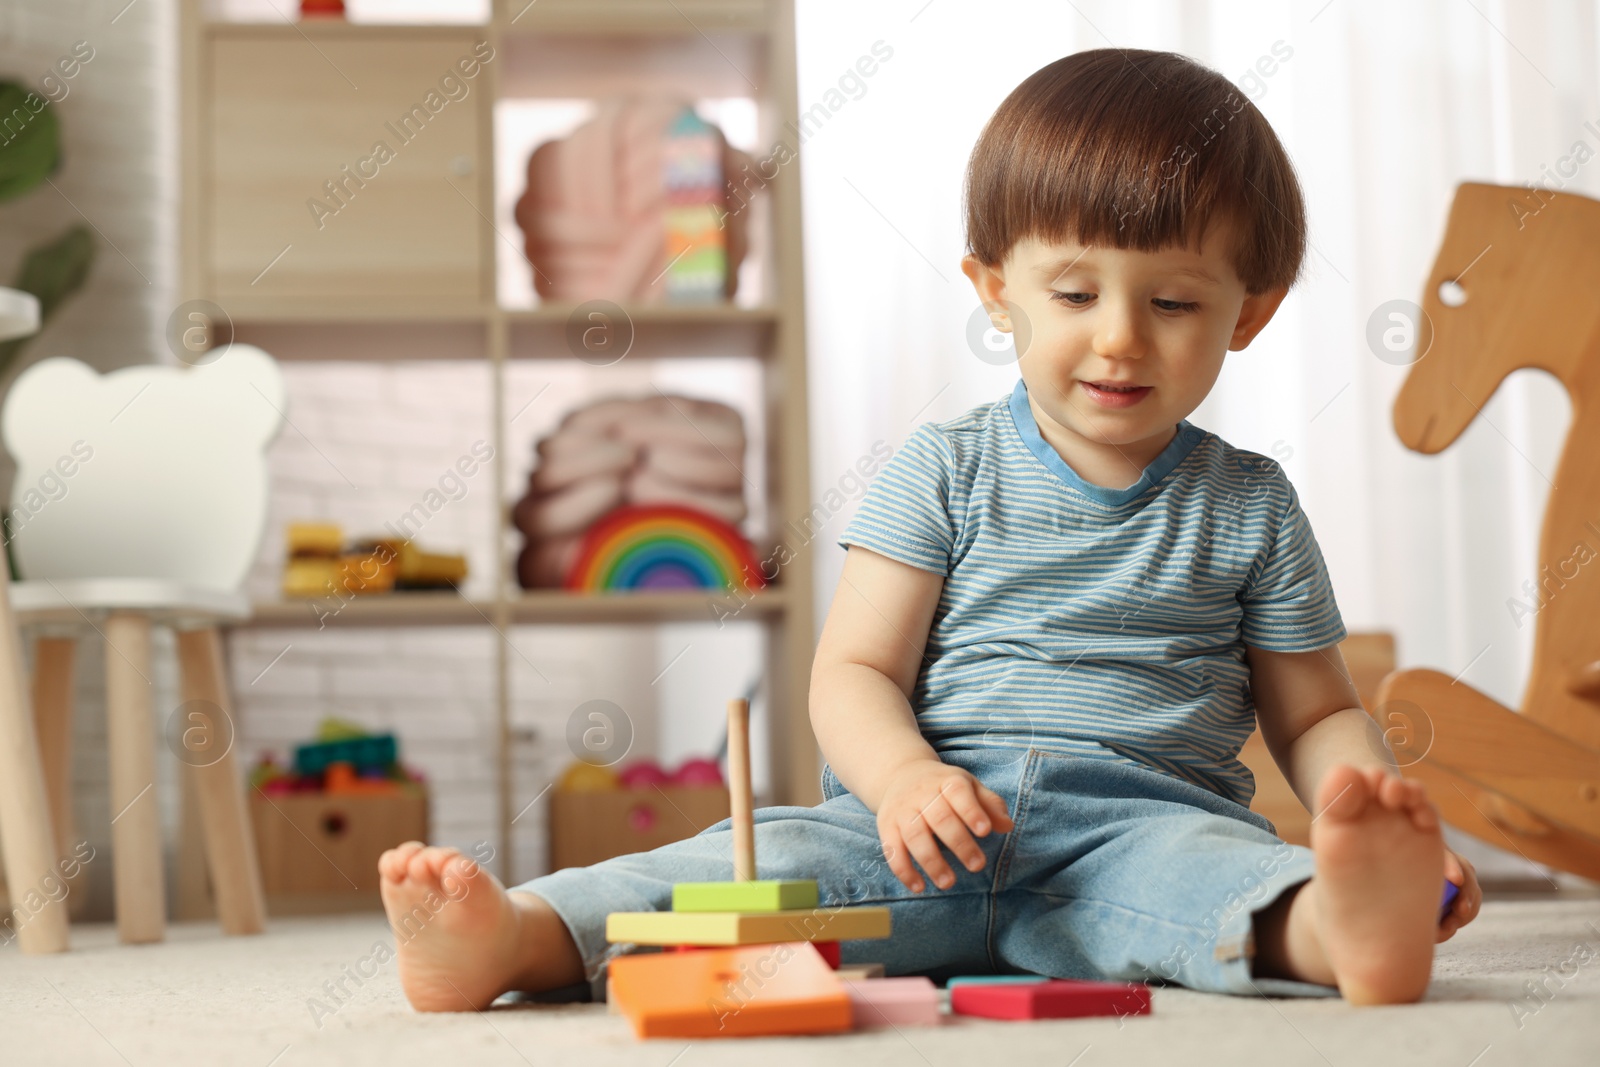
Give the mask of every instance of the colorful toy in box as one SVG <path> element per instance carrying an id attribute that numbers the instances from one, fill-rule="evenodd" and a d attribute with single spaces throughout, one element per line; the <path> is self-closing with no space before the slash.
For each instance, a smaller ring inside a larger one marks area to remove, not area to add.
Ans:
<path id="1" fill-rule="evenodd" d="M 758 589 L 765 585 L 759 565 L 749 544 L 732 526 L 704 513 L 677 505 L 652 505 L 617 508 L 588 529 L 565 581 L 568 590 L 595 591 L 686 589 Z"/>
<path id="2" fill-rule="evenodd" d="M 294 760 L 296 772 L 305 775 L 321 774 L 335 763 L 344 763 L 361 772 L 371 768 L 386 768 L 397 760 L 397 745 L 393 734 L 376 734 L 361 737 L 330 741 L 313 742 L 296 746 Z"/>
<path id="3" fill-rule="evenodd" d="M 324 720 L 314 741 L 296 747 L 292 768 L 281 767 L 273 754 L 267 752 L 248 774 L 249 786 L 268 795 L 301 793 L 387 795 L 418 788 L 426 782 L 421 774 L 402 765 L 398 759 L 398 748 L 393 734 L 373 734 L 358 726 L 331 717 Z"/>
<path id="4" fill-rule="evenodd" d="M 715 788 L 724 785 L 720 769 L 716 761 L 700 757 L 690 757 L 670 773 L 653 760 L 636 760 L 618 770 L 581 761 L 571 763 L 557 782 L 556 789 L 562 793 L 599 792 L 623 789 L 647 789 L 654 785 Z"/>
<path id="5" fill-rule="evenodd" d="M 656 785 L 666 784 L 669 780 L 666 773 L 655 761 L 637 761 L 619 770 L 618 775 L 619 785 L 625 789 L 644 789 Z"/>

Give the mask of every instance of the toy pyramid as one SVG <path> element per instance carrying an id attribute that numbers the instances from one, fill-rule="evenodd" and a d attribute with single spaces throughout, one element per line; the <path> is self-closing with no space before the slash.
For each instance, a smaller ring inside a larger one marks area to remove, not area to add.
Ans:
<path id="1" fill-rule="evenodd" d="M 680 883 L 674 887 L 672 912 L 617 912 L 607 916 L 606 939 L 679 950 L 619 957 L 611 962 L 611 995 L 640 1037 L 688 1037 L 812 1033 L 846 1030 L 852 1026 L 854 985 L 837 977 L 839 941 L 889 937 L 891 916 L 887 907 L 823 907 L 815 880 L 757 880 L 749 749 L 748 701 L 737 699 L 728 708 L 728 766 L 734 851 L 732 882 Z"/>

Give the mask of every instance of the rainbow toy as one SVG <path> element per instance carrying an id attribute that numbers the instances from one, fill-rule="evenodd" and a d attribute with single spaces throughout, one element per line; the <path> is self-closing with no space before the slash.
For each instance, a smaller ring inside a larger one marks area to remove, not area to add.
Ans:
<path id="1" fill-rule="evenodd" d="M 759 589 L 766 584 L 752 548 L 733 526 L 710 514 L 683 505 L 624 505 L 604 515 L 587 530 L 564 583 L 568 590 L 591 591 L 697 589 Z"/>

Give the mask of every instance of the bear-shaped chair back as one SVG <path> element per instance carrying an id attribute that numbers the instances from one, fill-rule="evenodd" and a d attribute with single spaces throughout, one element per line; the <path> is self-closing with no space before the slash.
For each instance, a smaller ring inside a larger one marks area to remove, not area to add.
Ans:
<path id="1" fill-rule="evenodd" d="M 0 408 L 0 438 L 18 466 L 9 504 L 1 521 L 20 577 L 25 580 L 160 579 L 227 593 L 238 589 L 256 555 L 269 502 L 265 450 L 286 420 L 285 384 L 275 360 L 257 347 L 233 343 L 196 366 L 139 365 L 102 375 L 74 358 L 46 358 L 19 375 Z"/>

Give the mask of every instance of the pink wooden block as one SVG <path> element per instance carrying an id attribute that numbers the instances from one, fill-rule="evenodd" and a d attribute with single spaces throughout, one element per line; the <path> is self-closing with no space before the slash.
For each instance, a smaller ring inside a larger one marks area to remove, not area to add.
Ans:
<path id="1" fill-rule="evenodd" d="M 928 977 L 913 976 L 859 980 L 845 979 L 844 984 L 851 999 L 853 1026 L 857 1028 L 910 1025 L 937 1025 L 940 1021 L 938 991 Z"/>

